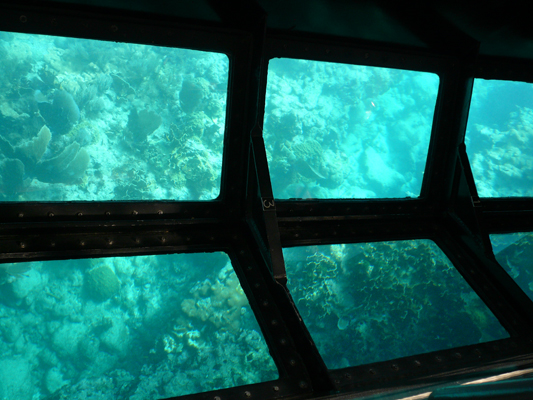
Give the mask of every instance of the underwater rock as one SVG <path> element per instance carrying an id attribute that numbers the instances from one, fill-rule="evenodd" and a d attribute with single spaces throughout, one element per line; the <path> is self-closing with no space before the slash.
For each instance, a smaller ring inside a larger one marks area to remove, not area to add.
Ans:
<path id="1" fill-rule="evenodd" d="M 130 334 L 128 326 L 122 320 L 118 320 L 113 323 L 112 327 L 102 334 L 100 338 L 102 345 L 106 346 L 111 352 L 115 352 L 119 355 L 125 356 L 128 352 L 129 347 L 130 343 Z"/>
<path id="2" fill-rule="evenodd" d="M 40 286 L 42 282 L 42 278 L 40 273 L 34 269 L 30 269 L 19 279 L 15 280 L 12 285 L 13 294 L 16 298 L 21 299 L 26 297 L 33 291 Z"/>
<path id="3" fill-rule="evenodd" d="M 20 160 L 16 159 L 5 159 L 0 161 L 0 192 L 9 193 L 16 193 L 23 185 L 24 165 Z"/>
<path id="4" fill-rule="evenodd" d="M 161 124 L 161 117 L 157 114 L 155 112 L 144 109 L 139 112 L 133 107 L 129 115 L 128 122 L 127 126 L 133 136 L 133 140 L 136 142 L 142 142 L 146 140 L 147 136 L 154 132 Z"/>
<path id="5" fill-rule="evenodd" d="M 64 386 L 70 382 L 63 379 L 63 375 L 58 367 L 53 367 L 47 372 L 45 379 L 45 386 L 49 393 L 54 393 Z"/>
<path id="6" fill-rule="evenodd" d="M 206 96 L 208 92 L 207 90 L 208 84 L 206 80 L 201 78 L 198 78 L 193 80 L 187 80 L 183 81 L 181 90 L 179 94 L 180 105 L 183 111 L 188 114 L 193 112 L 197 110 L 205 96 Z"/>
<path id="7" fill-rule="evenodd" d="M 119 291 L 120 283 L 113 270 L 107 265 L 101 265 L 88 271 L 85 276 L 85 289 L 89 297 L 97 301 L 104 301 L 112 297 Z"/>
<path id="8" fill-rule="evenodd" d="M 83 176 L 87 168 L 90 161 L 90 156 L 84 148 L 80 148 L 80 146 L 76 141 L 68 146 L 57 156 L 50 159 L 39 161 L 36 166 L 35 173 L 36 178 L 42 182 L 51 183 L 72 183 Z"/>
<path id="9" fill-rule="evenodd" d="M 54 332 L 52 339 L 52 345 L 59 355 L 65 357 L 78 356 L 78 348 L 79 344 L 86 335 L 88 330 L 87 326 L 81 323 L 66 323 L 60 327 L 57 331 Z"/>
<path id="10" fill-rule="evenodd" d="M 15 358 L 11 357 L 0 360 L 0 398 L 5 399 L 25 399 L 32 398 L 32 386 L 31 373 L 32 369 L 29 362 L 19 356 L 15 356 Z"/>
<path id="11" fill-rule="evenodd" d="M 71 94 L 61 89 L 55 91 L 51 97 L 51 101 L 44 101 L 38 102 L 38 107 L 41 114 L 52 131 L 59 134 L 65 134 L 76 124 L 80 116 L 79 108 Z"/>

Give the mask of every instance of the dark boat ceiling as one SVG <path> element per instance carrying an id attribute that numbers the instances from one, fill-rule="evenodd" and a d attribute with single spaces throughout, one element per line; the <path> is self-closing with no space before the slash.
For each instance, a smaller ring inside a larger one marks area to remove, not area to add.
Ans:
<path id="1" fill-rule="evenodd" d="M 532 59 L 533 55 L 533 26 L 531 22 L 530 1 L 496 1 L 440 0 L 436 1 L 420 0 L 400 1 L 376 0 L 256 0 L 257 4 L 267 13 L 267 28 L 275 30 L 352 38 L 368 41 L 453 52 L 466 42 L 479 43 L 479 54 L 484 55 Z M 55 3 L 67 3 L 72 6 L 81 5 L 101 7 L 118 12 L 131 11 L 171 17 L 212 24 L 233 25 L 239 21 L 245 24 L 251 19 L 249 11 L 254 0 L 204 0 L 184 1 L 162 0 L 63 0 Z M 35 5 L 54 4 L 49 2 L 29 2 Z"/>

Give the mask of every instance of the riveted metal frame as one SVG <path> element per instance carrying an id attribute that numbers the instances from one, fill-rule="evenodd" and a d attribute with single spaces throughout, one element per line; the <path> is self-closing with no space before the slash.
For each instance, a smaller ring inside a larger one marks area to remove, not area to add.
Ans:
<path id="1" fill-rule="evenodd" d="M 210 251 L 227 251 L 280 372 L 279 380 L 180 397 L 217 400 L 357 396 L 404 387 L 416 387 L 466 376 L 473 371 L 518 368 L 533 363 L 533 345 L 525 330 L 533 321 L 531 301 L 522 293 L 484 247 L 488 233 L 533 230 L 533 202 L 527 199 L 482 199 L 474 205 L 475 189 L 468 181 L 469 167 L 460 157 L 474 76 L 533 81 L 531 62 L 516 63 L 508 59 L 476 58 L 477 44 L 455 32 L 450 42 L 439 35 L 431 37 L 429 50 L 299 33 L 269 31 L 265 27 L 265 15 L 257 7 L 247 5 L 242 16 L 235 13 L 243 3 L 233 0 L 223 3 L 209 2 L 223 23 L 190 20 L 91 7 L 73 7 L 58 3 L 0 2 L 0 30 L 181 47 L 226 53 L 231 57 L 221 194 L 217 200 L 206 202 L 150 202 L 0 203 L 0 262 Z M 268 60 L 274 57 L 299 58 L 435 72 L 441 78 L 426 169 L 420 199 L 277 201 L 273 198 L 261 133 Z M 432 238 L 443 250 L 512 336 L 508 339 L 328 372 L 285 286 L 281 247 L 410 239 Z M 410 30 L 422 36 L 427 28 L 419 19 L 410 18 Z M 388 11 L 396 15 L 400 10 L 392 7 Z M 449 43 L 457 47 L 450 52 Z"/>

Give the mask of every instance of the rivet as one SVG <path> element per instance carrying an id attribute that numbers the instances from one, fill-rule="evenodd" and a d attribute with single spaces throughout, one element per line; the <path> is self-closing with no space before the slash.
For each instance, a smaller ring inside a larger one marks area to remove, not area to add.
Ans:
<path id="1" fill-rule="evenodd" d="M 436 356 L 435 359 L 437 362 L 442 362 L 442 357 L 438 356 Z"/>
<path id="2" fill-rule="evenodd" d="M 264 300 L 262 303 L 263 306 L 265 307 L 269 305 L 269 304 L 268 300 Z"/>
<path id="3" fill-rule="evenodd" d="M 133 212 L 132 210 L 132 215 L 138 215 L 138 211 L 134 210 Z"/>
<path id="4" fill-rule="evenodd" d="M 82 240 L 79 242 L 80 246 L 85 246 L 85 241 Z"/>
<path id="5" fill-rule="evenodd" d="M 27 16 L 25 15 L 21 15 L 19 18 L 20 22 L 25 23 L 27 22 Z"/>
<path id="6" fill-rule="evenodd" d="M 289 363 L 291 366 L 295 366 L 296 364 L 296 360 L 292 359 L 291 360 L 290 358 Z"/>
<path id="7" fill-rule="evenodd" d="M 276 326 L 278 323 L 279 322 L 275 319 L 271 321 L 271 324 L 274 326 Z"/>
<path id="8" fill-rule="evenodd" d="M 245 252 L 246 251 L 242 250 L 240 251 L 239 252 L 239 253 L 241 256 L 245 254 Z"/>
<path id="9" fill-rule="evenodd" d="M 287 340 L 284 338 L 283 337 L 280 341 L 280 342 L 282 345 L 286 345 L 287 344 Z"/>
<path id="10" fill-rule="evenodd" d="M 83 213 L 82 212 L 78 212 L 76 215 L 79 217 L 83 216 Z"/>
<path id="11" fill-rule="evenodd" d="M 297 232 L 294 236 L 296 238 L 298 238 L 300 236 Z"/>
<path id="12" fill-rule="evenodd" d="M 50 241 L 50 246 L 53 247 L 55 247 L 56 243 L 52 241 L 51 243 Z"/>
<path id="13" fill-rule="evenodd" d="M 139 244 L 140 243 L 140 239 L 139 238 L 135 238 L 134 240 L 136 244 Z"/>
<path id="14" fill-rule="evenodd" d="M 260 284 L 259 283 L 255 283 L 254 286 L 255 288 L 259 288 L 260 286 Z"/>
<path id="15" fill-rule="evenodd" d="M 112 239 L 108 239 L 107 242 L 108 245 L 112 245 L 114 243 Z"/>
<path id="16" fill-rule="evenodd" d="M 24 216 L 24 214 L 23 213 L 19 213 L 18 216 L 19 218 L 23 218 Z"/>
<path id="17" fill-rule="evenodd" d="M 49 212 L 48 215 L 50 217 L 54 217 L 54 213 L 53 212 Z"/>
<path id="18" fill-rule="evenodd" d="M 280 390 L 279 386 L 273 386 L 273 388 L 272 389 L 277 392 Z"/>
<path id="19" fill-rule="evenodd" d="M 371 368 L 370 370 L 369 368 L 369 373 L 373 375 L 377 374 L 376 373 L 376 371 L 375 370 Z"/>
<path id="20" fill-rule="evenodd" d="M 422 364 L 421 363 L 419 360 L 414 360 L 414 363 L 416 367 L 421 367 Z"/>
<path id="21" fill-rule="evenodd" d="M 23 242 L 20 242 L 19 244 L 20 248 L 25 248 L 26 246 L 27 245 Z"/>
<path id="22" fill-rule="evenodd" d="M 458 359 L 461 359 L 462 358 L 462 354 L 458 352 L 455 352 L 453 356 Z"/>
<path id="23" fill-rule="evenodd" d="M 399 366 L 396 364 L 392 364 L 391 367 L 392 370 L 397 371 L 399 370 Z"/>
<path id="24" fill-rule="evenodd" d="M 299 387 L 303 389 L 307 388 L 308 384 L 307 386 L 307 382 L 303 381 L 300 381 L 299 383 Z"/>
<path id="25" fill-rule="evenodd" d="M 105 214 L 106 216 L 110 216 L 111 214 L 111 212 L 110 211 L 106 211 Z"/>
<path id="26" fill-rule="evenodd" d="M 251 392 L 247 391 L 244 392 L 245 397 L 250 398 L 252 396 Z"/>
<path id="27" fill-rule="evenodd" d="M 157 213 L 159 215 L 163 215 L 164 212 L 162 210 L 158 210 Z"/>
<path id="28" fill-rule="evenodd" d="M 112 25 L 111 24 L 110 29 L 112 32 L 116 32 L 118 31 L 118 27 L 116 25 Z"/>
<path id="29" fill-rule="evenodd" d="M 217 396 L 215 396 L 213 400 L 221 400 L 221 397 Z"/>
<path id="30" fill-rule="evenodd" d="M 352 378 L 351 374 L 347 373 L 344 375 L 344 378 L 349 380 L 352 379 Z"/>
<path id="31" fill-rule="evenodd" d="M 165 243 L 166 242 L 166 238 L 164 237 L 160 237 L 160 239 L 161 243 Z"/>
<path id="32" fill-rule="evenodd" d="M 253 268 L 250 264 L 247 268 L 247 270 L 252 270 Z"/>

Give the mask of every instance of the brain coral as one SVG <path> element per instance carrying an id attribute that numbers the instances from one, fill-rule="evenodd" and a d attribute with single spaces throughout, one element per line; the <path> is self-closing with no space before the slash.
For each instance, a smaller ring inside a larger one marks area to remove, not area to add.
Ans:
<path id="1" fill-rule="evenodd" d="M 107 265 L 100 265 L 88 271 L 85 276 L 85 290 L 89 297 L 96 301 L 103 301 L 109 299 L 117 293 L 120 287 L 120 282 L 112 269 Z"/>

